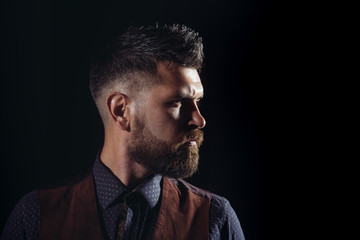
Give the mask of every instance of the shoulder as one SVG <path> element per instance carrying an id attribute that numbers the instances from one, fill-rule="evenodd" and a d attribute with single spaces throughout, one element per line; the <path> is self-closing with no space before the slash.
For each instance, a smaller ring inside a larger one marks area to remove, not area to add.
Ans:
<path id="1" fill-rule="evenodd" d="M 1 236 L 1 239 L 36 239 L 37 237 L 40 219 L 39 212 L 38 191 L 35 190 L 29 193 L 22 197 L 13 210 L 8 219 Z"/>
<path id="2" fill-rule="evenodd" d="M 245 239 L 239 220 L 236 214 L 229 201 L 225 198 L 215 194 L 214 193 L 211 200 L 210 211 L 210 239 L 237 239 L 241 240 Z"/>
<path id="3" fill-rule="evenodd" d="M 76 209 L 78 206 L 90 201 L 96 196 L 96 192 L 92 173 L 91 171 L 86 173 L 78 175 L 54 185 L 39 189 L 38 192 L 39 203 L 41 210 L 41 218 L 51 218 L 56 213 L 61 214 L 65 214 L 64 210 L 69 211 L 72 209 Z"/>
<path id="4" fill-rule="evenodd" d="M 229 208 L 231 208 L 229 201 L 225 198 L 215 194 L 213 194 L 210 207 L 211 207 L 212 216 L 209 217 L 213 217 L 212 221 L 216 221 L 218 223 L 223 223 L 228 215 Z"/>
<path id="5" fill-rule="evenodd" d="M 62 189 L 66 189 L 66 188 L 75 186 L 80 185 L 87 180 L 92 177 L 92 173 L 91 169 L 85 169 L 87 170 L 83 171 L 82 172 L 70 177 L 51 184 L 45 185 L 39 188 L 39 193 L 46 191 L 57 191 Z"/>
<path id="6" fill-rule="evenodd" d="M 14 210 L 17 214 L 18 215 L 26 219 L 26 217 L 29 217 L 37 215 L 39 211 L 38 192 L 39 191 L 35 190 L 23 196 L 20 200 L 16 206 Z"/>
<path id="7" fill-rule="evenodd" d="M 59 204 L 66 204 L 70 203 L 72 199 L 77 197 L 78 194 L 81 194 L 89 190 L 89 191 L 93 190 L 94 186 L 93 181 L 93 176 L 91 171 L 86 171 L 74 176 L 56 183 L 45 186 L 39 188 L 38 193 L 39 203 L 42 209 L 46 208 L 48 206 L 56 206 Z"/>

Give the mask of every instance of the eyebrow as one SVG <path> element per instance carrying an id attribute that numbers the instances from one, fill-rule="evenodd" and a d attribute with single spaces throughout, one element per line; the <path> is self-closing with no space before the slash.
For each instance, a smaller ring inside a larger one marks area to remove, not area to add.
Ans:
<path id="1" fill-rule="evenodd" d="M 192 99 L 190 100 L 195 99 L 200 100 L 204 97 L 204 93 L 203 93 L 198 97 L 193 97 L 192 95 L 185 93 L 177 93 L 176 95 L 168 97 L 170 98 L 168 99 Z"/>

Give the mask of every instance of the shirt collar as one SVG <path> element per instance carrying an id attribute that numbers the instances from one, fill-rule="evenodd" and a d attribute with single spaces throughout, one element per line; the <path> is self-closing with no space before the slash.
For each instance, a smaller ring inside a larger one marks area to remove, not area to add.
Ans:
<path id="1" fill-rule="evenodd" d="M 126 186 L 118 179 L 108 167 L 104 165 L 100 159 L 100 152 L 96 158 L 93 168 L 94 179 L 98 198 L 99 202 L 104 209 L 108 208 L 120 195 L 128 190 Z M 158 174 L 159 175 L 154 175 L 143 182 L 135 191 L 142 195 L 152 209 L 158 202 L 160 197 L 161 189 L 160 183 L 162 179 L 162 176 Z"/>
<path id="2" fill-rule="evenodd" d="M 148 203 L 151 208 L 155 207 L 159 199 L 161 191 L 160 183 L 162 179 L 162 177 L 160 174 L 156 174 L 158 175 L 155 175 L 149 179 L 143 182 L 136 190 L 136 192 L 140 193 L 145 199 Z"/>

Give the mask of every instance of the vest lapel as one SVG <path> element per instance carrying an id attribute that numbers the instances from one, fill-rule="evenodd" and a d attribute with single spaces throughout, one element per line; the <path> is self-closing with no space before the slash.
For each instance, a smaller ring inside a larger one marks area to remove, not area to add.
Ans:
<path id="1" fill-rule="evenodd" d="M 209 239 L 209 215 L 210 199 L 196 195 L 187 188 L 179 189 L 175 184 L 171 182 L 165 176 L 163 179 L 163 188 L 161 205 L 157 222 L 153 238 L 154 240 L 167 239 L 178 240 L 182 239 L 186 240 L 191 239 L 201 240 L 202 239 Z"/>

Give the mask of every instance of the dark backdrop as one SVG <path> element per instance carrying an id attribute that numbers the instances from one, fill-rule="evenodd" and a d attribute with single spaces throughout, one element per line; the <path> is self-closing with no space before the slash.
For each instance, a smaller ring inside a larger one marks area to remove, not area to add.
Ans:
<path id="1" fill-rule="evenodd" d="M 302 73 L 294 67 L 302 60 L 292 56 L 302 52 L 301 37 L 292 30 L 297 27 L 292 16 L 294 9 L 289 6 L 276 4 L 266 0 L 217 1 L 213 0 L 191 1 L 72 1 L 25 0 L 5 3 L 1 9 L 1 86 L 1 191 L 0 228 L 2 229 L 12 209 L 21 196 L 39 186 L 62 179 L 77 173 L 92 162 L 103 141 L 102 124 L 88 89 L 88 78 L 90 57 L 96 49 L 125 30 L 130 25 L 145 25 L 182 23 L 199 31 L 204 40 L 205 67 L 201 75 L 205 90 L 205 96 L 201 109 L 207 121 L 205 142 L 201 150 L 201 162 L 199 172 L 188 181 L 210 190 L 229 199 L 239 218 L 248 240 L 278 238 L 286 235 L 289 222 L 280 206 L 288 201 L 287 187 L 282 187 L 287 177 L 295 171 L 292 164 L 297 158 L 291 147 L 298 141 L 288 137 L 301 131 L 301 117 L 292 110 L 299 104 Z"/>

